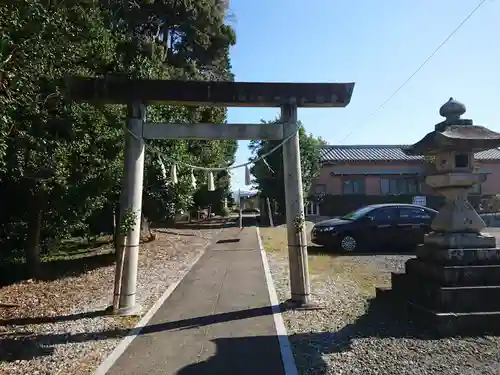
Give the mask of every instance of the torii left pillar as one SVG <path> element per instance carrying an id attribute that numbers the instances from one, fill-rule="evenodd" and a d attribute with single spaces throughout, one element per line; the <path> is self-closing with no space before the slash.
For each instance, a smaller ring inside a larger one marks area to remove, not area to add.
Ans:
<path id="1" fill-rule="evenodd" d="M 140 237 L 143 182 L 144 168 L 145 146 L 143 138 L 143 130 L 145 115 L 145 106 L 141 103 L 128 104 L 127 130 L 125 136 L 125 148 L 122 192 L 120 206 L 120 226 L 125 215 L 132 215 L 133 220 L 127 231 L 126 236 L 122 241 L 121 256 L 118 257 L 117 267 L 115 275 L 115 298 L 119 298 L 118 309 L 115 313 L 124 316 L 137 314 L 141 308 L 136 302 L 136 292 Z M 119 262 L 122 256 L 123 262 Z"/>

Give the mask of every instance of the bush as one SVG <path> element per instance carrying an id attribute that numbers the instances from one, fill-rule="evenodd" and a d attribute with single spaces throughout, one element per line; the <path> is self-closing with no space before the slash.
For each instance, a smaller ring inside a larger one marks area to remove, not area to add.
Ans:
<path id="1" fill-rule="evenodd" d="M 229 216 L 230 212 L 230 211 L 227 207 L 223 207 L 220 211 L 220 215 L 223 217 L 225 217 Z"/>

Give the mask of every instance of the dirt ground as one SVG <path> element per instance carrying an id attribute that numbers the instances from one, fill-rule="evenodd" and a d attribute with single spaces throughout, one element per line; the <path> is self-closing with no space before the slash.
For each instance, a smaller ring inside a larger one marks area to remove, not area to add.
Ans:
<path id="1" fill-rule="evenodd" d="M 388 300 L 374 298 L 377 286 L 390 287 L 390 272 L 404 273 L 404 264 L 412 255 L 394 254 L 342 254 L 322 253 L 320 248 L 309 246 L 309 257 L 311 292 L 313 300 L 319 303 L 322 309 L 308 311 L 286 310 L 282 313 L 299 374 L 304 375 L 370 374 L 453 375 L 499 374 L 500 338 L 494 337 L 437 338 L 417 324 L 406 314 L 406 310 Z M 275 287 L 280 301 L 286 300 L 290 294 L 286 233 L 286 228 L 281 226 L 274 228 L 262 228 L 261 233 Z M 313 223 L 308 223 L 309 230 Z M 492 230 L 495 235 L 500 232 Z"/>
<path id="2" fill-rule="evenodd" d="M 5 305 L 0 310 L 0 374 L 19 375 L 29 374 L 46 375 L 89 375 L 139 320 L 140 316 L 126 318 L 108 315 L 104 311 L 112 303 L 115 267 L 115 255 L 110 243 L 105 242 L 96 247 L 79 245 L 71 246 L 51 255 L 43 265 L 43 276 L 38 280 L 13 280 L 0 288 L 0 302 Z M 140 248 L 137 290 L 137 301 L 144 313 L 171 284 L 177 281 L 187 273 L 190 267 L 222 229 L 227 220 L 203 224 L 153 229 L 157 240 L 142 244 Z"/>

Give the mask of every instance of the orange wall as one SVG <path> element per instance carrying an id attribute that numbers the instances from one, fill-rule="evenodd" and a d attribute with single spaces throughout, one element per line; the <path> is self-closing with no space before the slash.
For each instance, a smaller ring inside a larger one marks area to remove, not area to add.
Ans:
<path id="1" fill-rule="evenodd" d="M 342 194 L 342 180 L 348 175 L 340 176 L 332 176 L 330 172 L 337 172 L 357 170 L 365 171 L 370 169 L 380 171 L 386 170 L 391 171 L 399 170 L 404 171 L 411 170 L 420 171 L 423 165 L 419 162 L 392 162 L 383 161 L 379 162 L 363 162 L 341 163 L 334 165 L 326 165 L 321 168 L 320 175 L 315 184 L 321 184 L 326 185 L 326 194 L 338 195 Z M 487 178 L 482 187 L 482 193 L 486 195 L 500 194 L 500 161 L 493 161 L 489 162 L 475 162 L 480 169 L 490 173 Z M 365 175 L 365 191 L 367 195 L 380 195 L 380 175 Z M 424 194 L 432 194 L 432 189 L 423 183 Z"/>
<path id="2" fill-rule="evenodd" d="M 487 163 L 484 162 L 480 163 L 476 162 L 476 164 L 479 168 L 483 169 L 489 173 L 486 180 L 482 186 L 482 194 L 489 195 L 500 194 L 500 162 L 496 161 Z"/>

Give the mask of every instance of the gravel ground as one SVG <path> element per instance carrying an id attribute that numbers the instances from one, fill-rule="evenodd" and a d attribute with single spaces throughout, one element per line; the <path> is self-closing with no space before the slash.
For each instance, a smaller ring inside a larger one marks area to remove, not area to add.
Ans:
<path id="1" fill-rule="evenodd" d="M 107 265 L 91 269 L 78 275 L 45 282 L 26 282 L 13 285 L 0 289 L 0 300 L 4 303 L 14 303 L 21 304 L 20 308 L 0 310 L 0 374 L 67 375 L 84 375 L 91 374 L 102 360 L 108 355 L 126 334 L 128 330 L 138 322 L 139 317 L 123 318 L 102 315 L 102 310 L 111 304 L 114 275 L 114 266 L 111 260 Z M 142 305 L 144 313 L 170 285 L 182 277 L 215 236 L 219 234 L 222 229 L 156 229 L 157 240 L 141 246 L 138 280 L 138 302 Z"/>
<path id="2" fill-rule="evenodd" d="M 283 315 L 293 349 L 300 374 L 413 374 L 417 375 L 432 374 L 455 375 L 500 374 L 500 337 L 485 337 L 461 339 L 432 339 L 430 335 L 411 324 L 403 312 L 388 303 L 374 302 L 375 286 L 390 286 L 390 271 L 404 271 L 404 262 L 410 257 L 401 255 L 354 256 L 310 255 L 311 287 L 316 299 L 326 307 L 322 310 L 301 312 L 287 310 Z M 263 238 L 279 300 L 285 300 L 289 296 L 287 256 L 283 249 L 279 249 L 279 230 L 273 233 L 263 230 Z"/>

